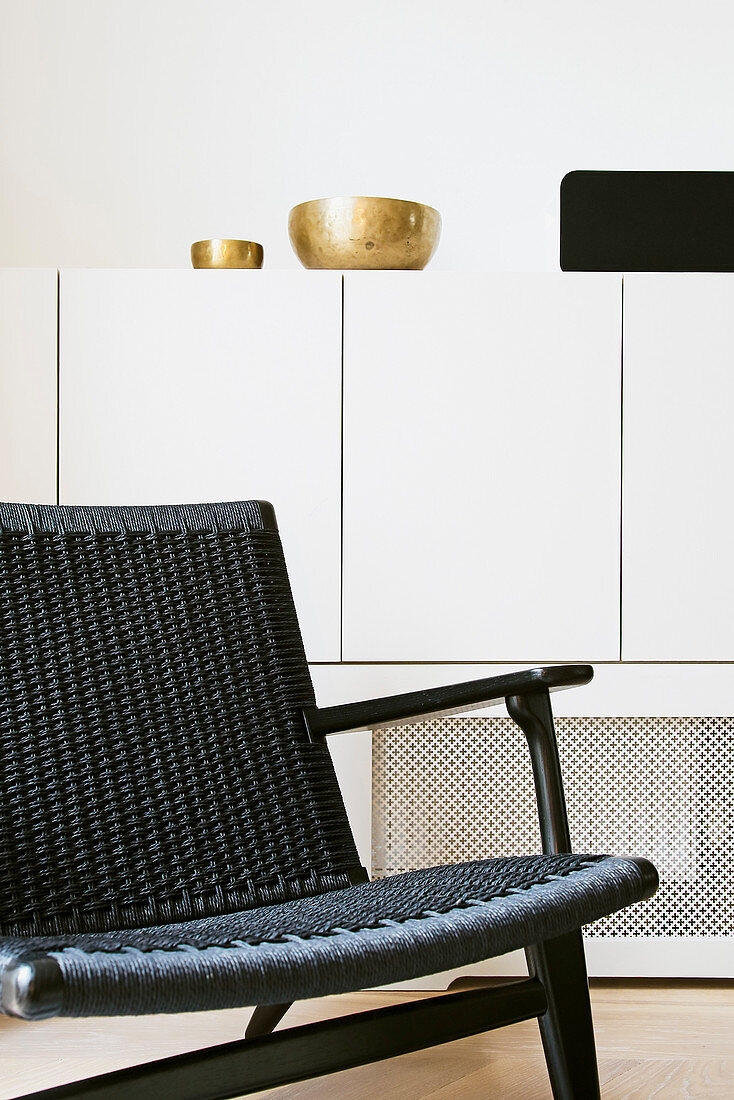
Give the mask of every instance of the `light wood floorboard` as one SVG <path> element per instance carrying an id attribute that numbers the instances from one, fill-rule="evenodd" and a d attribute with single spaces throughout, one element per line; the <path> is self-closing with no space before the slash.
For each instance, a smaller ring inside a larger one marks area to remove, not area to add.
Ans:
<path id="1" fill-rule="evenodd" d="M 673 983 L 640 981 L 625 983 L 596 983 L 592 991 L 603 1100 L 732 1100 L 734 1096 L 734 983 Z M 536 1024 L 527 1022 L 425 1051 L 256 1095 L 262 1100 L 421 1100 L 478 1100 L 490 1097 L 505 1100 L 547 1100 L 551 1097 Z M 0 1100 L 9 1100 L 27 1092 L 158 1057 L 240 1038 L 248 1016 L 247 1009 L 202 1014 L 85 1021 L 55 1020 L 29 1024 L 0 1017 Z M 356 994 L 300 1003 L 291 1010 L 281 1027 L 421 997 L 428 994 L 380 992 Z"/>

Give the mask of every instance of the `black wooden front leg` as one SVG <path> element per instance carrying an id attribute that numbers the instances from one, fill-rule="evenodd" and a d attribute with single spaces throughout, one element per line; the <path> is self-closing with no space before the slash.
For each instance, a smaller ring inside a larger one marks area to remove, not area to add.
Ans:
<path id="1" fill-rule="evenodd" d="M 290 1008 L 293 1002 L 287 1002 L 273 1005 L 258 1005 L 254 1010 L 244 1033 L 244 1038 L 249 1039 L 271 1034 Z"/>
<path id="2" fill-rule="evenodd" d="M 593 1026 L 582 935 L 580 930 L 526 948 L 526 953 L 530 974 L 542 981 L 549 1009 L 538 1019 L 554 1100 L 598 1100 L 600 1093 Z M 509 713 L 526 735 L 531 756 L 544 853 L 571 852 L 571 844 L 558 750 L 549 693 L 544 690 L 525 695 L 508 697 L 506 702 Z"/>
<path id="3" fill-rule="evenodd" d="M 593 1025 L 582 935 L 579 930 L 527 948 L 526 952 L 530 973 L 542 982 L 548 1002 L 548 1010 L 538 1019 L 554 1100 L 598 1100 L 600 1092 Z"/>

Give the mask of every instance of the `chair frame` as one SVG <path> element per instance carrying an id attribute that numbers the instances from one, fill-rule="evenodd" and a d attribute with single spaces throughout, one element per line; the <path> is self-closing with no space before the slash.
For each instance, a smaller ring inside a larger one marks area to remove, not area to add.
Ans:
<path id="1" fill-rule="evenodd" d="M 156 1061 L 26 1095 L 22 1100 L 127 1100 L 134 1094 L 137 1100 L 222 1100 L 362 1065 L 458 1039 L 531 1018 L 538 1018 L 554 1100 L 594 1100 L 600 1096 L 593 1027 L 581 930 L 526 947 L 529 977 L 489 988 L 449 994 L 287 1029 L 271 1035 L 289 1005 L 257 1006 L 244 1039 Z M 550 696 L 551 691 L 589 683 L 594 671 L 588 664 L 545 667 L 454 685 L 329 708 L 308 707 L 302 712 L 312 739 L 360 729 L 369 730 L 506 703 L 510 715 L 526 736 L 531 757 L 543 849 L 546 854 L 572 851 Z M 37 1000 L 44 972 L 30 965 L 28 978 Z M 53 999 L 53 967 L 49 968 L 49 997 Z"/>

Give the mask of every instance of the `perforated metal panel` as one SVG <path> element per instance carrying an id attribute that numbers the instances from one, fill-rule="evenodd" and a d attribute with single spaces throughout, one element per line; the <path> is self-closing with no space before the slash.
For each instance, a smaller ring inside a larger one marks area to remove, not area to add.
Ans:
<path id="1" fill-rule="evenodd" d="M 734 933 L 734 718 L 588 718 L 556 719 L 574 849 L 581 852 L 647 855 L 655 864 L 661 876 L 660 890 L 650 901 L 600 921 L 586 931 L 591 936 L 720 936 Z M 382 876 L 420 867 L 496 855 L 538 852 L 540 844 L 528 753 L 523 735 L 509 718 L 452 718 L 376 732 L 373 750 L 373 875 Z"/>

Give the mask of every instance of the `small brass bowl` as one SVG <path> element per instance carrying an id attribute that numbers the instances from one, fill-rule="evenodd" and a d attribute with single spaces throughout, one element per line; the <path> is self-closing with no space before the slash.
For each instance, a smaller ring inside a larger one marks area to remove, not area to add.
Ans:
<path id="1" fill-rule="evenodd" d="M 256 242 L 234 239 L 208 239 L 195 242 L 191 247 L 191 261 L 194 268 L 201 269 L 258 269 L 262 267 L 264 254 L 262 245 Z"/>
<path id="2" fill-rule="evenodd" d="M 307 269 L 423 269 L 438 246 L 442 218 L 435 209 L 416 202 L 378 197 L 341 197 L 307 201 L 294 207 L 289 214 L 289 236 L 296 255 Z"/>

